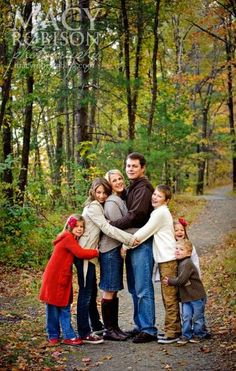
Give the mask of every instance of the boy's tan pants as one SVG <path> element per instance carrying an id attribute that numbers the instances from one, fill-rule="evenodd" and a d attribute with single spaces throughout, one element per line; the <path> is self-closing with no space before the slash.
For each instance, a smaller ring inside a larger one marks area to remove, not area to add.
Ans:
<path id="1" fill-rule="evenodd" d="M 165 309 L 165 335 L 168 337 L 176 337 L 181 335 L 181 330 L 180 313 L 178 295 L 178 291 L 177 287 L 173 286 L 167 286 L 162 283 L 163 277 L 171 277 L 173 278 L 177 276 L 178 264 L 176 260 L 168 262 L 159 263 L 159 267 L 161 283 L 161 287 L 162 297 Z"/>

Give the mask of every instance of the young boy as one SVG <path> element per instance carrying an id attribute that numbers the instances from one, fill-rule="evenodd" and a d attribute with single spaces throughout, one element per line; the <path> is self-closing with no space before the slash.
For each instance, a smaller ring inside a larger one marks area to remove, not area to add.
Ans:
<path id="1" fill-rule="evenodd" d="M 167 344 L 177 342 L 181 333 L 180 315 L 179 310 L 178 290 L 176 287 L 164 285 L 162 281 L 166 276 L 177 277 L 178 264 L 175 255 L 176 243 L 174 235 L 173 219 L 168 208 L 168 204 L 171 197 L 171 191 L 169 186 L 165 185 L 158 185 L 154 191 L 152 198 L 152 205 L 154 209 L 147 223 L 134 234 L 136 239 L 142 242 L 153 235 L 153 254 L 154 260 L 158 265 L 160 273 L 162 298 L 165 308 L 165 336 L 158 336 L 158 343 Z M 140 262 L 140 268 L 142 268 L 142 262 Z"/>
<path id="2" fill-rule="evenodd" d="M 163 281 L 164 285 L 170 286 L 179 287 L 179 292 L 182 305 L 182 336 L 178 343 L 183 345 L 189 342 L 195 343 L 205 338 L 210 337 L 206 330 L 204 313 L 206 300 L 206 293 L 196 268 L 191 259 L 192 249 L 192 243 L 188 240 L 177 241 L 176 248 L 176 258 L 178 261 L 178 276 L 174 278 L 170 277 L 165 277 Z"/>

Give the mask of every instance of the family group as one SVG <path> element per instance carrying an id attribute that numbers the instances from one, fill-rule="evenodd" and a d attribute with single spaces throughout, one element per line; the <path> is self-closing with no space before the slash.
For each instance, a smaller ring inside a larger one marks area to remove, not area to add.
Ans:
<path id="1" fill-rule="evenodd" d="M 182 344 L 198 342 L 211 336 L 206 330 L 204 313 L 206 300 L 206 294 L 201 279 L 198 256 L 187 235 L 186 228 L 187 222 L 182 218 L 174 222 L 168 207 L 171 196 L 171 188 L 166 185 L 159 185 L 154 189 L 145 175 L 146 161 L 142 154 L 134 152 L 126 157 L 126 174 L 131 184 L 126 188 L 124 177 L 119 170 L 109 170 L 103 178 L 98 178 L 93 181 L 82 215 L 74 214 L 69 217 L 63 230 L 54 241 L 54 250 L 44 272 L 40 294 L 40 300 L 46 303 L 46 329 L 48 340 L 51 344 L 63 343 L 69 345 L 80 345 L 84 343 L 99 344 L 105 340 L 122 341 L 132 338 L 133 343 L 145 343 L 153 341 L 163 344 L 176 343 Z M 133 301 L 133 316 L 134 328 L 123 332 L 118 325 L 119 301 L 118 292 L 123 289 L 123 275 L 124 259 L 126 265 L 127 285 Z M 161 283 L 161 292 L 165 310 L 164 333 L 158 332 L 155 323 L 155 304 L 153 279 L 154 270 Z M 72 280 L 72 265 L 76 265 L 79 289 L 77 304 L 77 335 L 71 323 L 71 304 L 73 299 Z M 99 286 L 102 292 L 101 308 L 103 323 L 101 322 L 97 306 L 97 297 L 96 262 L 99 258 L 100 278 Z"/>

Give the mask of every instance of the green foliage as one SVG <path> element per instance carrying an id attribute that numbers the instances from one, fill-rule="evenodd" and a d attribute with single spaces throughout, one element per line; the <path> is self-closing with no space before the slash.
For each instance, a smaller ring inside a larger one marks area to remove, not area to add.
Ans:
<path id="1" fill-rule="evenodd" d="M 21 267 L 37 267 L 45 264 L 52 250 L 52 240 L 59 231 L 58 227 L 50 223 L 47 223 L 35 214 L 35 210 L 29 207 L 10 206 L 8 207 L 1 207 L 0 218 L 0 243 L 1 247 L 0 252 L 0 262 L 6 265 Z"/>

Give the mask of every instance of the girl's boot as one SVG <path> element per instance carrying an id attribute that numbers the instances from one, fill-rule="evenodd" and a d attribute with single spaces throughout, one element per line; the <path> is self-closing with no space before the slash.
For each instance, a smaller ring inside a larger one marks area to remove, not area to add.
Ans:
<path id="1" fill-rule="evenodd" d="M 119 334 L 117 332 L 114 327 L 113 307 L 113 300 L 110 300 L 102 299 L 102 304 L 101 309 L 102 307 L 102 313 L 103 321 L 105 328 L 105 330 L 103 334 L 103 339 L 106 340 L 121 341 L 126 340 Z"/>

